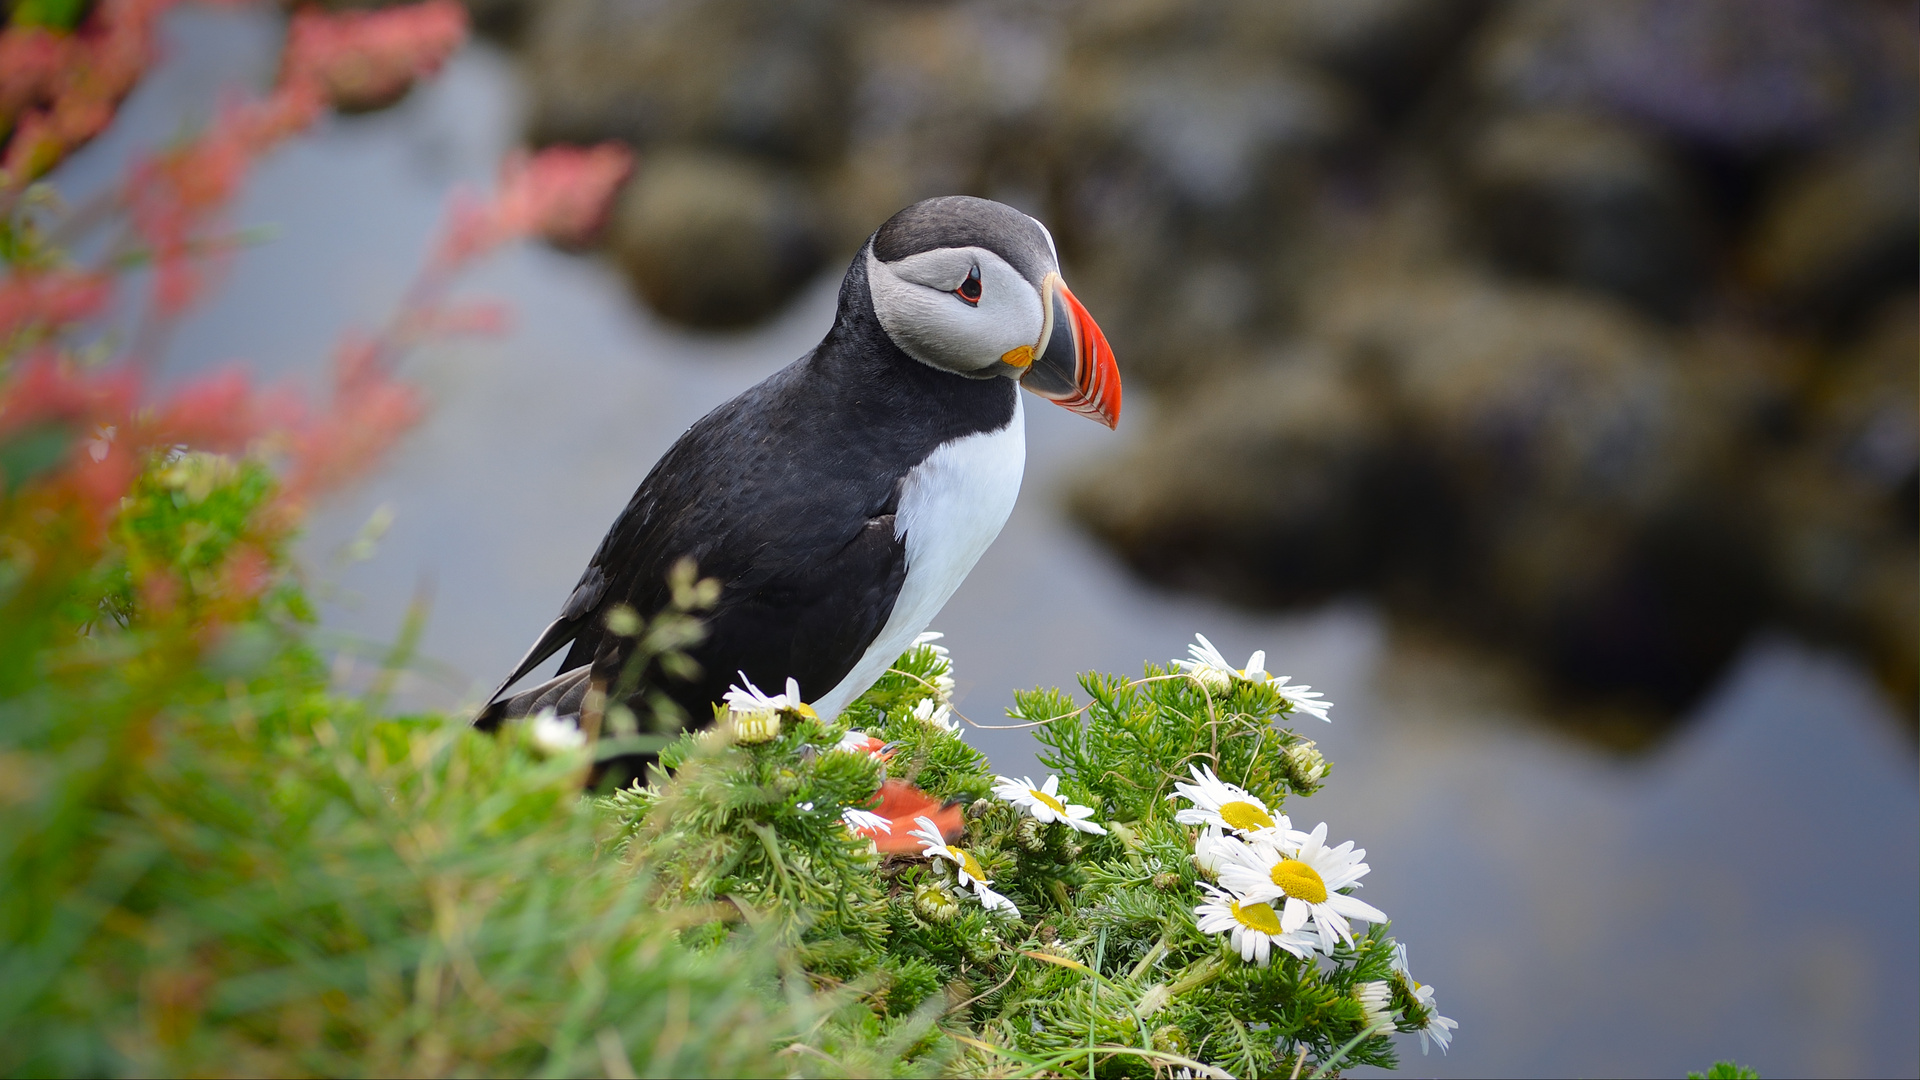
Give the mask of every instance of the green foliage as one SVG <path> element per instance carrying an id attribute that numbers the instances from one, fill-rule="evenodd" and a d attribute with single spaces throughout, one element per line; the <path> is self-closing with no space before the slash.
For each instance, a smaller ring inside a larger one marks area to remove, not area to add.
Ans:
<path id="1" fill-rule="evenodd" d="M 834 723 L 790 710 L 776 738 L 745 743 L 725 723 L 668 748 L 650 786 L 616 793 L 602 803 L 621 823 L 622 858 L 657 874 L 673 904 L 714 915 L 684 936 L 710 946 L 742 933 L 772 933 L 791 948 L 817 986 L 851 990 L 865 1009 L 841 1010 L 801 1045 L 832 1055 L 893 1032 L 905 1048 L 895 1068 L 1026 1075 L 1051 1072 L 1148 1077 L 1175 1067 L 1224 1069 L 1236 1075 L 1287 1074 L 1302 1066 L 1395 1065 L 1389 1035 L 1369 1026 L 1356 992 L 1365 982 L 1387 983 L 1401 1031 L 1419 1030 L 1432 1015 L 1399 970 L 1385 927 L 1375 926 L 1327 960 L 1303 960 L 1277 950 L 1269 967 L 1249 965 L 1223 938 L 1199 932 L 1193 910 L 1202 901 L 1192 827 L 1174 822 L 1173 784 L 1202 763 L 1274 806 L 1319 786 L 1286 751 L 1308 743 L 1281 727 L 1291 706 L 1269 686 L 1243 681 L 1212 691 L 1191 676 L 1149 666 L 1140 680 L 1088 674 L 1085 706 L 1054 690 L 1018 695 L 1018 713 L 1039 723 L 1045 763 L 1061 771 L 1060 799 L 1094 806 L 1105 836 L 1040 822 L 997 797 L 984 759 L 939 720 L 951 679 L 944 651 L 921 644 Z M 873 757 L 834 748 L 853 727 L 888 741 L 887 773 L 918 782 L 930 795 L 968 802 L 961 845 L 1019 912 L 989 911 L 956 877 L 950 860 L 878 853 L 839 824 L 841 807 L 865 808 L 879 776 Z"/>
<path id="2" fill-rule="evenodd" d="M 154 461 L 139 479 L 96 558 L 67 560 L 14 538 L 0 559 L 0 812 L 0 1072 L 11 1074 L 616 1073 L 623 1069 L 680 1075 L 769 1075 L 793 1070 L 777 1046 L 835 1003 L 783 978 L 780 955 L 752 930 L 736 930 L 722 946 L 688 947 L 677 932 L 704 916 L 661 906 L 641 869 L 610 858 L 602 814 L 580 797 L 585 755 L 544 758 L 520 730 L 489 738 L 448 717 L 383 718 L 329 691 L 321 662 L 300 643 L 305 607 L 283 564 L 284 538 L 261 522 L 272 478 L 254 463 L 175 456 Z M 238 545 L 258 544 L 265 582 L 248 585 L 220 572 Z"/>
<path id="3" fill-rule="evenodd" d="M 1751 1068 L 1739 1065 L 1731 1061 L 1717 1061 L 1704 1073 L 1689 1071 L 1687 1075 L 1688 1080 L 1759 1080 L 1759 1073 Z"/>
<path id="4" fill-rule="evenodd" d="M 1385 983 L 1401 1031 L 1419 1030 L 1432 1014 L 1399 969 L 1383 926 L 1318 961 L 1278 953 L 1262 968 L 1195 924 L 1203 877 L 1193 860 L 1194 828 L 1175 822 L 1172 785 L 1201 763 L 1275 808 L 1316 788 L 1323 768 L 1303 769 L 1285 697 L 1249 680 L 1218 686 L 1152 666 L 1141 679 L 1084 676 L 1085 705 L 1055 690 L 1018 696 L 1061 780 L 1059 799 L 1092 807 L 1102 835 L 1042 822 L 994 793 L 988 764 L 950 720 L 951 671 L 944 649 L 921 643 L 834 721 L 796 707 L 749 724 L 720 709 L 712 729 L 666 738 L 659 717 L 608 717 L 608 737 L 591 749 L 543 749 L 527 724 L 485 737 L 454 716 L 383 717 L 376 700 L 341 697 L 303 640 L 312 615 L 289 568 L 273 473 L 254 460 L 173 451 L 146 462 L 96 544 L 61 543 L 86 525 L 26 496 L 0 503 L 10 539 L 0 560 L 0 906 L 0 1070 L 9 1073 L 668 1073 L 677 1075 L 1078 1073 L 1144 1077 L 1179 1067 L 1254 1075 L 1395 1061 L 1387 1033 L 1368 1026 L 1358 989 Z M 963 860 L 1018 910 L 989 910 L 953 867 L 905 842 L 882 854 L 843 822 L 844 808 L 873 809 L 883 773 L 964 811 Z M 638 744 L 661 748 L 652 782 L 591 799 L 580 794 L 594 761 Z M 622 626 L 651 665 L 670 671 L 697 628 L 683 612 Z M 682 568 L 674 592 L 691 610 L 712 590 Z M 886 743 L 884 759 L 840 746 L 854 728 Z"/>
<path id="5" fill-rule="evenodd" d="M 59 30 L 70 30 L 77 27 L 92 5 L 92 0 L 19 0 L 12 7 L 8 20 L 12 25 L 22 27 L 35 26 Z"/>

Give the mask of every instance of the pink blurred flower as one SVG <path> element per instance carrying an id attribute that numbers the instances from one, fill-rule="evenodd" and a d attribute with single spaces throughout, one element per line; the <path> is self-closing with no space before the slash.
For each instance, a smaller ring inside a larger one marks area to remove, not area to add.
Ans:
<path id="1" fill-rule="evenodd" d="M 633 153 L 619 143 L 609 142 L 590 147 L 552 146 L 530 156 L 516 153 L 503 162 L 497 195 L 488 203 L 463 193 L 455 197 L 436 261 L 443 270 L 449 270 L 487 253 L 497 245 L 534 234 L 559 244 L 583 245 L 605 221 L 617 190 L 633 169 Z"/>
<path id="2" fill-rule="evenodd" d="M 138 159 L 131 167 L 125 189 L 132 221 L 155 265 L 155 305 L 161 315 L 174 316 L 192 304 L 202 292 L 212 261 L 228 254 L 228 240 L 210 229 L 237 196 L 254 160 L 283 140 L 310 127 L 320 114 L 321 101 L 310 89 L 290 85 L 259 101 L 225 103 L 213 125 L 198 137 L 164 151 Z"/>
<path id="3" fill-rule="evenodd" d="M 241 452 L 257 439 L 298 424 L 302 415 L 297 398 L 286 392 L 263 394 L 254 391 L 246 374 L 234 368 L 188 383 L 162 402 L 142 411 L 134 435 L 140 442 L 157 447 L 177 445 L 218 452 Z"/>
<path id="4" fill-rule="evenodd" d="M 133 373 L 122 369 L 104 371 L 84 369 L 49 352 L 23 358 L 13 367 L 10 378 L 0 385 L 0 440 L 24 429 L 48 423 L 62 423 L 80 431 L 122 422 L 138 399 L 139 381 Z"/>
<path id="5" fill-rule="evenodd" d="M 551 146 L 530 158 L 516 154 L 503 165 L 500 189 L 496 203 L 502 228 L 513 236 L 537 235 L 562 244 L 583 244 L 605 222 L 614 194 L 633 169 L 633 154 L 618 143 L 609 142 L 590 147 Z"/>
<path id="6" fill-rule="evenodd" d="M 334 387 L 327 411 L 299 425 L 290 435 L 290 458 L 283 486 L 283 500 L 296 510 L 317 494 L 337 487 L 363 474 L 424 415 L 424 402 L 415 388 L 391 377 L 379 341 L 350 335 L 337 347 L 334 359 Z"/>
<path id="7" fill-rule="evenodd" d="M 0 280 L 0 344 L 19 330 L 32 326 L 55 328 L 81 320 L 99 311 L 105 304 L 111 292 L 111 279 L 103 275 L 62 270 L 37 272 L 18 272 Z"/>
<path id="8" fill-rule="evenodd" d="M 456 0 L 428 0 L 422 3 L 373 11 L 350 11 L 331 14 L 307 7 L 296 13 L 289 28 L 283 58 L 282 85 L 310 85 L 336 107 L 355 110 L 379 107 L 397 100 L 420 78 L 433 73 L 463 44 L 467 31 L 467 10 Z"/>
<path id="9" fill-rule="evenodd" d="M 74 149 L 105 128 L 119 103 L 152 59 L 155 21 L 176 0 L 102 0 L 76 34 L 61 39 L 35 28 L 9 28 L 0 38 L 0 121 L 15 120 L 0 167 L 7 175 L 6 185 L 15 189 L 44 174 Z"/>
<path id="10" fill-rule="evenodd" d="M 136 476 L 140 462 L 117 435 L 139 398 L 139 380 L 127 370 L 88 370 L 49 353 L 26 357 L 14 366 L 10 378 L 0 385 L 0 442 L 43 425 L 64 428 L 74 435 L 63 466 L 52 476 L 55 485 L 77 500 L 90 526 L 97 532 L 105 524 Z M 79 437 L 84 433 L 95 433 L 92 439 Z"/>
<path id="11" fill-rule="evenodd" d="M 76 61 L 73 54 L 78 43 L 71 35 L 57 34 L 43 27 L 10 27 L 0 34 L 0 121 L 9 121 L 27 106 L 50 100 L 63 72 L 70 70 Z"/>

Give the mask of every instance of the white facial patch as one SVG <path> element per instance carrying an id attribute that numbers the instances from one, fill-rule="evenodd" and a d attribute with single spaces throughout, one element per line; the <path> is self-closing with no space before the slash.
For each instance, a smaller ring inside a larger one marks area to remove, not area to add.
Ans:
<path id="1" fill-rule="evenodd" d="M 1000 256 L 981 247 L 939 248 L 885 264 L 867 251 L 868 279 L 875 311 L 883 328 L 901 349 L 920 362 L 950 371 L 973 372 L 992 366 L 1013 349 L 1038 345 L 1045 314 L 1038 290 Z M 954 292 L 977 270 L 980 290 L 978 304 L 970 304 Z"/>

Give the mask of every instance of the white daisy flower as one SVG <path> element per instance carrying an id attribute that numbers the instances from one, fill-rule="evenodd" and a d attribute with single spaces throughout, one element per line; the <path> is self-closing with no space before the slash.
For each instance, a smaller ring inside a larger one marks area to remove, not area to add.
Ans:
<path id="1" fill-rule="evenodd" d="M 1244 672 L 1231 666 L 1220 652 L 1204 635 L 1196 633 L 1197 644 L 1189 645 L 1189 659 L 1175 659 L 1173 663 L 1179 671 L 1193 677 L 1209 690 L 1222 692 L 1230 688 L 1235 676 L 1244 676 Z M 1264 661 L 1263 653 L 1256 652 L 1249 663 Z"/>
<path id="2" fill-rule="evenodd" d="M 1435 989 L 1414 979 L 1408 969 L 1406 959 L 1406 946 L 1402 943 L 1396 943 L 1392 967 L 1405 978 L 1415 999 L 1428 1013 L 1428 1021 L 1418 1031 L 1421 1037 L 1423 1056 L 1429 1053 L 1429 1040 L 1440 1047 L 1444 1054 L 1448 1052 L 1453 1032 L 1458 1026 L 1457 1022 L 1438 1014 L 1435 999 Z"/>
<path id="3" fill-rule="evenodd" d="M 889 819 L 876 813 L 852 807 L 847 807 L 842 809 L 841 818 L 849 829 L 856 832 L 871 829 L 890 834 L 892 825 Z"/>
<path id="4" fill-rule="evenodd" d="M 1234 668 L 1211 642 L 1200 634 L 1196 634 L 1196 644 L 1189 646 L 1190 659 L 1172 661 L 1181 672 L 1193 677 L 1210 690 L 1221 693 L 1229 689 L 1235 680 L 1270 686 L 1298 712 L 1303 712 L 1324 721 L 1331 721 L 1327 713 L 1333 703 L 1324 700 L 1324 696 L 1307 685 L 1290 685 L 1290 677 L 1269 675 L 1264 668 L 1264 650 L 1254 651 L 1243 668 Z"/>
<path id="5" fill-rule="evenodd" d="M 1391 1006 L 1391 984 L 1383 980 L 1364 982 L 1355 988 L 1354 995 L 1362 1007 L 1364 1026 L 1392 1025 L 1394 1021 Z"/>
<path id="6" fill-rule="evenodd" d="M 1018 917 L 1019 913 L 1016 905 L 1007 897 L 989 888 L 983 883 L 975 882 L 974 890 L 983 908 L 988 911 L 1005 910 Z"/>
<path id="7" fill-rule="evenodd" d="M 945 662 L 942 671 L 930 677 L 928 681 L 931 685 L 937 705 L 945 705 L 950 703 L 955 686 L 951 673 L 951 658 L 947 648 L 936 643 L 945 636 L 940 632 L 928 631 L 917 635 L 912 647 L 928 647 L 936 657 Z M 958 731 L 957 725 L 950 730 Z"/>
<path id="8" fill-rule="evenodd" d="M 951 705 L 942 700 L 930 697 L 921 700 L 912 710 L 911 715 L 921 722 L 950 734 L 959 735 L 961 730 L 960 725 L 953 717 Z"/>
<path id="9" fill-rule="evenodd" d="M 782 729 L 781 714 L 788 711 L 803 716 L 815 716 L 814 711 L 802 701 L 797 681 L 791 677 L 787 679 L 784 693 L 767 695 L 756 686 L 742 672 L 738 672 L 741 682 L 731 687 L 723 697 L 729 711 L 729 720 L 737 741 L 746 744 L 764 743 L 777 737 Z"/>
<path id="10" fill-rule="evenodd" d="M 1235 864 L 1250 867 L 1264 866 L 1266 862 L 1238 838 L 1213 825 L 1209 825 L 1195 838 L 1195 865 L 1210 877 L 1217 879 L 1223 867 Z"/>
<path id="11" fill-rule="evenodd" d="M 1277 676 L 1268 683 L 1280 696 L 1289 702 L 1294 712 L 1307 714 L 1325 722 L 1330 722 L 1328 712 L 1334 703 L 1325 700 L 1322 693 L 1315 691 L 1308 685 L 1288 685 L 1291 677 Z"/>
<path id="12" fill-rule="evenodd" d="M 926 631 L 917 635 L 913 643 L 913 647 L 927 646 L 937 657 L 948 659 L 950 655 L 946 647 L 935 643 L 944 637 L 943 633 L 931 631 Z"/>
<path id="13" fill-rule="evenodd" d="M 1035 819 L 1044 824 L 1059 822 L 1079 831 L 1095 835 L 1105 835 L 1107 830 L 1088 819 L 1095 812 L 1091 807 L 1066 803 L 1057 797 L 1059 777 L 1050 775 L 1043 785 L 1035 785 L 1029 777 L 1018 780 L 996 775 L 993 792 L 996 796 L 1026 811 Z"/>
<path id="14" fill-rule="evenodd" d="M 1264 869 L 1228 864 L 1221 869 L 1221 883 L 1248 901 L 1275 902 L 1285 899 L 1280 921 L 1285 930 L 1292 931 L 1313 922 L 1323 951 L 1331 954 L 1338 941 L 1354 942 L 1348 919 L 1355 918 L 1377 923 L 1386 921 L 1386 915 L 1369 904 L 1337 891 L 1357 884 L 1371 869 L 1364 861 L 1365 849 L 1354 850 L 1351 840 L 1334 849 L 1324 845 L 1327 827 L 1323 821 L 1297 848 L 1282 849 L 1269 844 L 1255 844 L 1253 851 L 1271 857 Z"/>
<path id="15" fill-rule="evenodd" d="M 541 752 L 550 756 L 577 750 L 585 746 L 586 740 L 585 734 L 573 721 L 559 719 L 554 709 L 550 707 L 541 710 L 532 717 L 530 731 L 535 747 Z"/>
<path id="16" fill-rule="evenodd" d="M 1210 934 L 1231 933 L 1230 942 L 1246 962 L 1268 967 L 1272 948 L 1277 947 L 1297 957 L 1305 958 L 1312 953 L 1313 937 L 1300 931 L 1288 932 L 1283 930 L 1279 914 L 1267 903 L 1245 901 L 1231 894 L 1202 883 L 1201 887 L 1208 897 L 1207 902 L 1193 908 L 1199 931 Z"/>
<path id="17" fill-rule="evenodd" d="M 884 755 L 885 745 L 881 740 L 858 729 L 853 729 L 844 734 L 834 748 L 838 751 L 865 754 L 878 758 Z"/>
<path id="18" fill-rule="evenodd" d="M 1181 824 L 1210 825 L 1250 835 L 1277 829 L 1284 837 L 1296 836 L 1286 815 L 1274 815 L 1264 802 L 1236 785 L 1219 780 L 1209 766 L 1191 765 L 1190 771 L 1195 783 L 1175 783 L 1176 796 L 1188 799 L 1194 806 L 1178 811 L 1174 819 Z"/>
<path id="19" fill-rule="evenodd" d="M 919 840 L 923 849 L 922 856 L 932 859 L 945 859 L 955 864 L 960 885 L 969 887 L 976 882 L 989 882 L 974 856 L 963 849 L 947 843 L 937 824 L 925 816 L 915 818 L 918 828 L 909 831 L 909 835 Z"/>
<path id="20" fill-rule="evenodd" d="M 909 835 L 921 841 L 923 857 L 948 860 L 955 865 L 958 882 L 964 888 L 972 888 L 986 910 L 1005 909 L 1018 916 L 1018 910 L 1011 900 L 989 888 L 990 883 L 974 856 L 960 847 L 947 844 L 936 823 L 923 815 L 914 819 L 919 827 L 909 831 Z"/>

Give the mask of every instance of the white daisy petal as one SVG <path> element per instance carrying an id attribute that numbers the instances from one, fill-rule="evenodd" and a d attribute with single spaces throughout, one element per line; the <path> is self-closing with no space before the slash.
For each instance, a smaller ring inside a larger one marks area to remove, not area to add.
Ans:
<path id="1" fill-rule="evenodd" d="M 993 792 L 997 797 L 1016 806 L 1043 824 L 1062 823 L 1081 832 L 1097 835 L 1106 835 L 1104 827 L 1087 820 L 1094 812 L 1093 808 L 1065 802 L 1057 797 L 1059 781 L 1057 776 L 1050 776 L 1043 784 L 1035 785 L 1029 776 L 1017 779 L 996 775 Z"/>
<path id="2" fill-rule="evenodd" d="M 876 813 L 852 807 L 843 808 L 841 818 L 852 830 L 872 829 L 891 834 L 892 824 L 889 819 Z"/>
<path id="3" fill-rule="evenodd" d="M 1189 765 L 1193 784 L 1175 782 L 1175 797 L 1184 798 L 1195 805 L 1176 811 L 1175 821 L 1184 824 L 1213 825 L 1249 836 L 1270 829 L 1290 830 L 1290 823 L 1285 815 L 1274 815 L 1263 801 L 1237 786 L 1220 780 L 1209 766 Z"/>
<path id="4" fill-rule="evenodd" d="M 1330 954 L 1339 942 L 1353 943 L 1350 918 L 1372 923 L 1387 922 L 1386 914 L 1364 901 L 1336 890 L 1357 887 L 1369 868 L 1356 857 L 1365 853 L 1348 842 L 1331 848 L 1325 845 L 1326 826 L 1323 822 L 1310 833 L 1300 834 L 1297 846 L 1273 840 L 1278 831 L 1261 834 L 1232 852 L 1233 858 L 1222 857 L 1221 837 L 1204 837 L 1208 856 L 1217 863 L 1219 882 L 1245 902 L 1278 905 L 1284 930 L 1290 933 L 1312 922 L 1322 949 Z M 1196 841 L 1196 859 L 1202 845 Z"/>
<path id="5" fill-rule="evenodd" d="M 1289 677 L 1281 676 L 1276 678 L 1269 684 L 1291 705 L 1294 712 L 1307 714 L 1325 722 L 1331 722 L 1327 712 L 1334 706 L 1332 702 L 1324 700 L 1324 695 L 1307 685 L 1289 685 Z"/>
<path id="6" fill-rule="evenodd" d="M 1365 1027 L 1392 1026 L 1394 1019 L 1391 1004 L 1392 987 L 1389 982 L 1382 980 L 1364 982 L 1355 988 L 1354 995 L 1361 1005 Z"/>
<path id="7" fill-rule="evenodd" d="M 1019 912 L 1017 906 L 1007 897 L 989 888 L 983 883 L 975 881 L 974 890 L 984 909 L 989 911 L 1000 910 L 1006 910 L 1018 918 Z"/>
<path id="8" fill-rule="evenodd" d="M 1298 957 L 1308 956 L 1312 950 L 1311 939 L 1302 934 L 1282 931 L 1279 918 L 1268 904 L 1247 901 L 1203 883 L 1201 887 L 1208 901 L 1195 907 L 1196 924 L 1204 934 L 1228 933 L 1232 946 L 1245 962 L 1265 966 L 1270 962 L 1272 948 L 1276 946 Z"/>
<path id="9" fill-rule="evenodd" d="M 585 733 L 573 721 L 560 719 L 551 707 L 538 711 L 530 720 L 530 732 L 536 748 L 544 754 L 554 755 L 580 749 L 586 745 Z"/>

